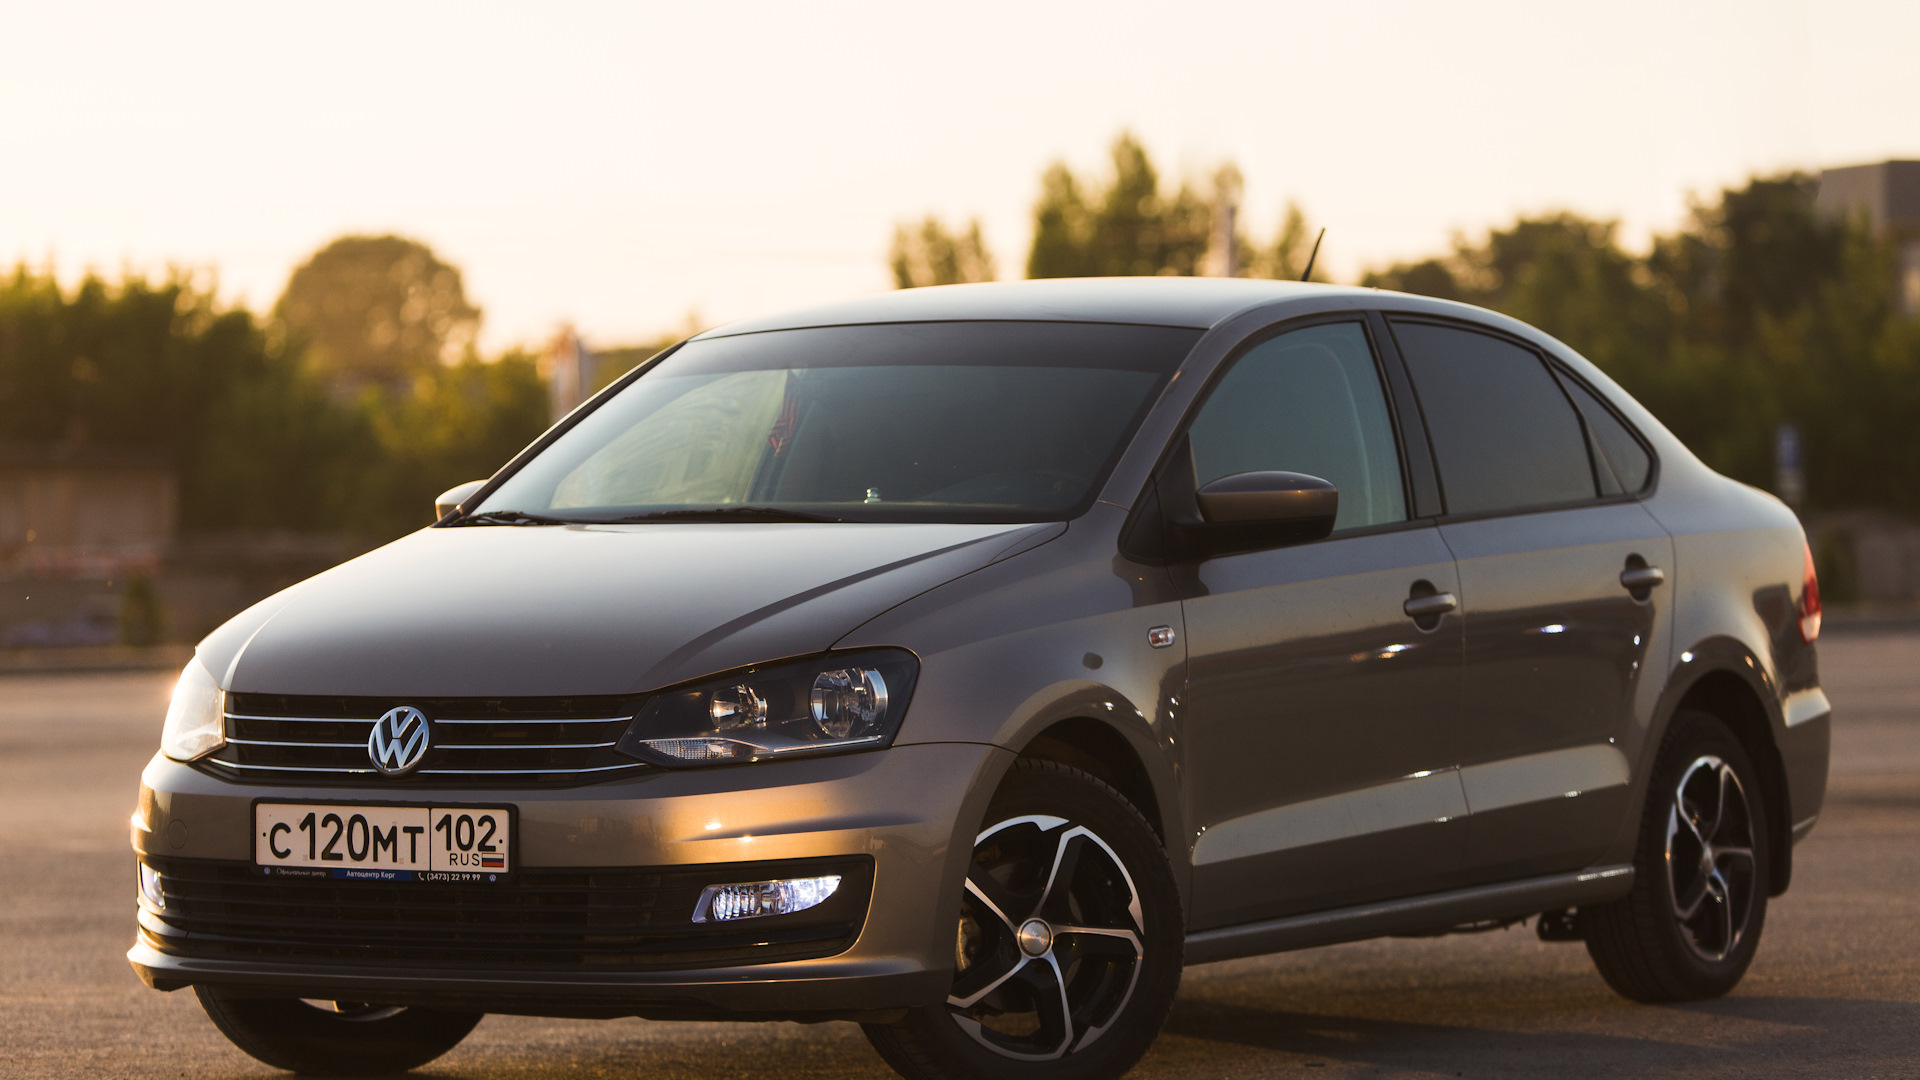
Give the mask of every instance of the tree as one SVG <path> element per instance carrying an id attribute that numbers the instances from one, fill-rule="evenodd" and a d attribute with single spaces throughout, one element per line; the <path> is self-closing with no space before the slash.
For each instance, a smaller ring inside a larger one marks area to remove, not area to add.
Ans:
<path id="1" fill-rule="evenodd" d="M 350 518 L 357 532 L 374 536 L 395 536 L 428 523 L 432 496 L 458 483 L 490 476 L 548 428 L 547 388 L 532 353 L 514 349 L 489 362 L 472 355 L 418 380 L 411 395 L 363 394 L 360 403 L 374 453 L 361 472 Z"/>
<path id="2" fill-rule="evenodd" d="M 1253 247 L 1237 240 L 1249 253 L 1239 271 L 1242 276 L 1291 281 L 1301 281 L 1309 259 L 1314 257 L 1318 231 L 1312 229 L 1297 202 L 1288 200 L 1281 226 L 1272 243 L 1264 248 Z M 1330 282 L 1323 263 L 1315 259 L 1311 281 Z"/>
<path id="3" fill-rule="evenodd" d="M 350 397 L 326 386 L 300 351 L 299 339 L 273 332 L 245 308 L 222 308 L 210 293 L 179 276 L 157 283 L 135 275 L 111 284 L 91 275 L 69 293 L 51 276 L 20 269 L 0 289 L 0 441 L 34 445 L 134 447 L 165 457 L 180 476 L 180 526 L 187 532 L 284 529 L 347 533 L 369 542 L 383 541 L 424 524 L 429 499 L 455 482 L 490 475 L 547 427 L 547 394 L 532 357 L 518 351 L 485 363 L 470 351 L 457 365 L 434 364 L 400 388 L 366 386 Z"/>
<path id="4" fill-rule="evenodd" d="M 257 527 L 334 529 L 358 422 L 350 409 L 330 399 L 291 348 L 242 308 L 222 309 L 211 294 L 179 276 L 157 283 L 132 275 L 113 285 L 89 274 L 69 295 L 53 277 L 20 268 L 0 290 L 0 429 L 6 441 L 42 445 L 138 447 L 165 455 L 180 473 L 180 524 L 189 531 Z"/>
<path id="5" fill-rule="evenodd" d="M 1027 265 L 1027 277 L 1190 275 L 1198 273 L 1210 245 L 1213 207 L 1184 183 L 1172 196 L 1161 195 L 1158 175 L 1144 147 L 1129 133 L 1121 133 L 1111 148 L 1113 176 L 1103 189 L 1090 189 L 1063 163 L 1055 163 L 1043 174 L 1041 196 L 1035 206 L 1035 234 Z"/>
<path id="6" fill-rule="evenodd" d="M 460 271 L 437 257 L 424 243 L 392 235 L 344 236 L 323 247 L 293 273 L 273 313 L 307 348 L 310 360 L 338 390 L 349 392 L 367 384 L 401 388 L 418 376 L 463 355 L 477 329 L 481 313 L 465 297 Z"/>
<path id="7" fill-rule="evenodd" d="M 1815 181 L 1801 173 L 1757 178 L 1696 203 L 1688 220 L 1640 257 L 1619 247 L 1615 225 L 1563 212 L 1521 219 L 1475 243 L 1456 236 L 1451 253 L 1370 273 L 1363 283 L 1480 304 L 1531 323 L 1565 341 L 1614 377 L 1712 467 L 1759 487 L 1773 486 L 1773 442 L 1778 425 L 1791 421 L 1803 432 L 1810 509 L 1874 506 L 1920 511 L 1920 443 L 1907 432 L 1920 410 L 1920 322 L 1901 313 L 1895 298 L 1896 252 L 1861 223 L 1823 220 L 1814 211 Z"/>
<path id="8" fill-rule="evenodd" d="M 889 260 L 896 287 L 902 289 L 927 286 L 991 281 L 995 279 L 994 262 L 983 241 L 978 220 L 972 220 L 965 232 L 949 231 L 936 216 L 929 213 L 916 229 L 906 224 L 896 225 Z"/>

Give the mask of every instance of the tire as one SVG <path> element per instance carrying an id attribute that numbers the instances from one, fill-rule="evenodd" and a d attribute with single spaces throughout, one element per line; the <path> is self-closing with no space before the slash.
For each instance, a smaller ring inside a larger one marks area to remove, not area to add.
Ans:
<path id="1" fill-rule="evenodd" d="M 1161 843 L 1143 815 L 1115 790 L 1086 773 L 1053 762 L 1024 760 L 1017 762 L 993 798 L 972 854 L 955 941 L 956 975 L 947 1003 L 915 1009 L 897 1023 L 862 1025 L 870 1042 L 891 1067 L 910 1080 L 1099 1080 L 1121 1076 L 1137 1062 L 1160 1032 L 1181 976 L 1185 921 L 1172 870 Z"/>
<path id="2" fill-rule="evenodd" d="M 324 1008 L 293 998 L 265 998 L 238 996 L 218 988 L 195 986 L 195 992 L 208 1016 L 227 1038 L 241 1050 L 267 1065 L 303 1074 L 329 1076 L 406 1071 L 436 1059 L 457 1045 L 481 1021 L 482 1013 L 343 1003 Z"/>
<path id="3" fill-rule="evenodd" d="M 1738 739 L 1721 719 L 1705 712 L 1685 711 L 1675 714 L 1656 761 L 1636 849 L 1633 891 L 1620 900 L 1581 908 L 1578 919 L 1589 952 L 1605 981 L 1622 996 L 1647 1004 L 1721 997 L 1738 985 L 1755 955 L 1765 921 L 1769 875 L 1768 820 L 1756 771 Z"/>

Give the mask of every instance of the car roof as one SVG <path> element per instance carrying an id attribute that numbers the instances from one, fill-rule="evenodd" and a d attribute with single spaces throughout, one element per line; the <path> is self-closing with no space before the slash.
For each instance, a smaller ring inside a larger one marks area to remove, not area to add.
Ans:
<path id="1" fill-rule="evenodd" d="M 774 315 L 751 318 L 709 330 L 697 337 L 718 337 L 794 328 L 882 323 L 982 320 L 1089 322 L 1208 328 L 1242 311 L 1282 300 L 1346 295 L 1378 297 L 1377 290 L 1332 285 L 1233 278 L 1202 278 L 1163 276 L 1041 280 L 928 287 L 900 290 Z"/>

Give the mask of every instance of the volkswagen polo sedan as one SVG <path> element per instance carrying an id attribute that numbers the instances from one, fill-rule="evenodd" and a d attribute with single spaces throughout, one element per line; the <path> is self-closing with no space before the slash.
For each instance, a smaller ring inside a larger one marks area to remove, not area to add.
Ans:
<path id="1" fill-rule="evenodd" d="M 488 480 L 446 494 L 434 525 L 260 602 L 206 638 L 181 676 L 131 824 L 139 881 L 134 970 L 156 990 L 192 987 L 215 1025 L 263 1063 L 310 1074 L 407 1069 L 447 1052 L 488 1012 L 558 1016 L 859 1021 L 887 1064 L 913 1078 L 1116 1077 L 1149 1047 L 1186 965 L 1372 937 L 1534 924 L 1542 939 L 1583 942 L 1608 984 L 1638 1002 L 1723 995 L 1745 972 L 1825 794 L 1830 710 L 1816 678 L 1819 596 L 1799 521 L 1779 500 L 1713 473 L 1597 368 L 1537 329 L 1469 306 L 1369 290 L 1234 280 L 1128 279 L 919 289 L 708 331 L 652 359 L 582 406 Z"/>

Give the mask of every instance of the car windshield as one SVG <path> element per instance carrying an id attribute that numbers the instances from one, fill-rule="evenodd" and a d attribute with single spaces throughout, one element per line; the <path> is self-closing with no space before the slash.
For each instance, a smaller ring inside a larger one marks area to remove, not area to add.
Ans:
<path id="1" fill-rule="evenodd" d="M 1083 512 L 1157 393 L 1200 333 L 1163 327 L 1031 322 L 953 322 L 798 329 L 699 339 L 687 343 L 607 400 L 516 472 L 468 516 L 470 521 L 517 524 L 698 519 L 987 522 L 1061 520 Z"/>

